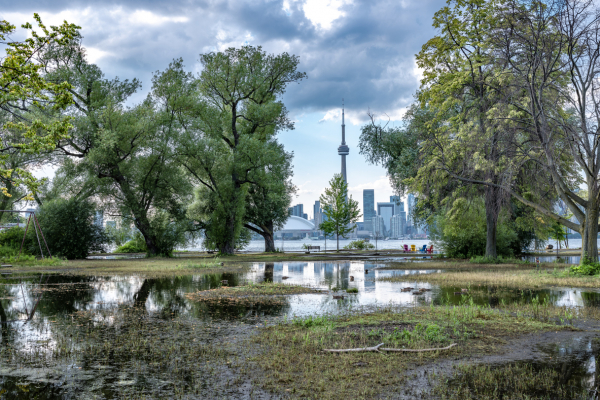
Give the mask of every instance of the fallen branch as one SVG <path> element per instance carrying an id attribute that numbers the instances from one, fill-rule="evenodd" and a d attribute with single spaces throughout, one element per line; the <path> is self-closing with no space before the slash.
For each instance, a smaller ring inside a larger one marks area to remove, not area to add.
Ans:
<path id="1" fill-rule="evenodd" d="M 382 351 L 399 352 L 426 352 L 430 351 L 447 350 L 457 345 L 458 344 L 454 343 L 446 347 L 440 348 L 419 349 L 405 349 L 387 348 L 383 348 L 379 349 Z"/>
<path id="2" fill-rule="evenodd" d="M 328 352 L 338 353 L 353 352 L 379 352 L 383 351 L 396 352 L 423 352 L 434 351 L 447 350 L 457 345 L 458 344 L 454 343 L 446 347 L 440 348 L 418 349 L 407 349 L 385 348 L 379 348 L 385 343 L 381 343 L 376 346 L 372 347 L 359 348 L 347 349 L 323 349 L 323 351 Z"/>
<path id="3" fill-rule="evenodd" d="M 349 349 L 325 349 L 322 351 L 329 352 L 339 353 L 346 352 L 380 352 L 379 349 L 380 346 L 384 345 L 384 343 L 381 343 L 376 346 L 372 347 L 359 348 Z"/>

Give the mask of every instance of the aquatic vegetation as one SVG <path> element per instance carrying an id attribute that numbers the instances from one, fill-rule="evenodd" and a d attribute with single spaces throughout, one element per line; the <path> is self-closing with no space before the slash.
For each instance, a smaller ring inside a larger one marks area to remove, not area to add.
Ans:
<path id="1" fill-rule="evenodd" d="M 575 380 L 565 381 L 561 372 L 554 368 L 547 366 L 535 366 L 529 363 L 510 363 L 501 366 L 481 365 L 459 365 L 456 369 L 453 377 L 438 380 L 434 375 L 428 378 L 436 383 L 430 394 L 432 398 L 453 400 L 464 399 L 493 400 L 511 399 L 518 400 L 541 399 L 587 399 L 589 394 L 588 390 Z"/>
<path id="2" fill-rule="evenodd" d="M 492 352 L 497 351 L 497 346 L 505 342 L 502 338 L 514 337 L 526 333 L 565 329 L 554 322 L 543 322 L 525 314 L 514 315 L 489 307 L 477 306 L 466 300 L 462 305 L 406 308 L 390 308 L 371 313 L 295 319 L 289 322 L 263 328 L 255 340 L 264 350 L 254 358 L 263 372 L 254 378 L 265 389 L 275 391 L 285 391 L 299 397 L 315 398 L 374 398 L 384 393 L 390 394 L 399 389 L 406 377 L 403 373 L 418 365 L 443 357 Z M 437 347 L 451 342 L 459 345 L 443 352 L 437 351 L 426 353 L 396 353 L 385 355 L 371 352 L 328 354 L 322 349 L 342 349 L 371 347 L 381 343 L 391 348 L 419 349 Z"/>

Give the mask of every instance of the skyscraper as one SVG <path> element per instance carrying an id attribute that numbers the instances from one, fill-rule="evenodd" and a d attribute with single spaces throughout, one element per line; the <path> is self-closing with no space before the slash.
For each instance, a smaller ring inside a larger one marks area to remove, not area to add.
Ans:
<path id="1" fill-rule="evenodd" d="M 296 205 L 288 208 L 288 214 L 292 216 L 296 216 L 301 218 L 308 219 L 308 215 L 304 213 L 303 208 L 303 204 L 298 204 Z"/>
<path id="2" fill-rule="evenodd" d="M 374 189 L 363 189 L 363 220 L 365 223 L 364 228 L 365 230 L 373 232 L 372 218 L 376 216 L 374 197 Z"/>
<path id="3" fill-rule="evenodd" d="M 341 157 L 341 174 L 345 182 L 347 183 L 346 162 L 346 157 L 349 153 L 349 148 L 346 144 L 345 139 L 345 134 L 344 111 L 344 107 L 343 105 L 342 114 L 342 142 L 338 149 L 338 153 Z"/>
<path id="4" fill-rule="evenodd" d="M 415 199 L 414 194 L 409 193 L 407 197 L 407 226 L 413 226 L 413 212 L 415 205 Z"/>
<path id="5" fill-rule="evenodd" d="M 383 223 L 385 227 L 385 233 L 389 232 L 391 228 L 391 219 L 394 214 L 395 216 L 395 210 L 396 208 L 395 203 L 389 202 L 377 202 L 377 215 L 383 218 Z"/>

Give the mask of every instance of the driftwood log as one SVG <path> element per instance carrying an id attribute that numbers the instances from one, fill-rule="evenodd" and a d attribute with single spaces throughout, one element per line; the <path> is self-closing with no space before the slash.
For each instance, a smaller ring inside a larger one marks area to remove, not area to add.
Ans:
<path id="1" fill-rule="evenodd" d="M 370 347 L 361 348 L 345 349 L 323 349 L 323 351 L 328 352 L 336 353 L 357 352 L 380 352 L 384 351 L 393 352 L 423 352 L 434 351 L 447 350 L 457 345 L 458 344 L 454 343 L 446 347 L 440 348 L 418 349 L 408 349 L 386 348 L 380 348 L 385 343 L 381 343 L 376 346 Z"/>

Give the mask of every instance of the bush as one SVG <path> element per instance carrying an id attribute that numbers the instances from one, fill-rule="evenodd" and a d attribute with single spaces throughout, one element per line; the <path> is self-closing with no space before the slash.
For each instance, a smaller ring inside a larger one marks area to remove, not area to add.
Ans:
<path id="1" fill-rule="evenodd" d="M 132 239 L 116 249 L 114 253 L 146 253 L 147 249 L 144 237 L 138 230 L 134 234 Z"/>
<path id="2" fill-rule="evenodd" d="M 357 240 L 351 242 L 343 248 L 345 249 L 349 249 L 366 250 L 373 249 L 376 247 L 375 246 L 368 242 L 364 240 Z"/>
<path id="3" fill-rule="evenodd" d="M 53 256 L 64 257 L 68 259 L 77 259 L 86 258 L 89 253 L 95 251 L 102 251 L 107 240 L 104 229 L 94 224 L 95 208 L 93 204 L 85 200 L 67 199 L 56 199 L 44 204 L 36 215 L 38 219 L 48 246 Z M 31 238 L 29 249 L 30 254 L 39 255 L 39 248 L 34 231 L 30 228 L 28 234 Z M 45 246 L 42 241 L 42 247 L 45 252 Z"/>
<path id="4" fill-rule="evenodd" d="M 582 263 L 577 266 L 573 266 L 570 268 L 570 272 L 576 275 L 587 276 L 600 275 L 600 263 L 593 263 L 588 260 L 584 259 Z"/>
<path id="5" fill-rule="evenodd" d="M 474 201 L 469 206 L 454 212 L 443 212 L 434 218 L 434 223 L 430 225 L 430 236 L 435 245 L 441 247 L 448 258 L 469 258 L 485 255 L 487 234 L 485 212 L 482 201 Z M 498 220 L 497 233 L 497 255 L 507 257 L 513 257 L 515 244 L 520 240 L 506 213 L 501 215 Z"/>
<path id="6" fill-rule="evenodd" d="M 17 226 L 4 230 L 0 232 L 0 246 L 4 246 L 12 248 L 18 251 L 21 247 L 25 233 L 25 229 Z M 25 245 L 23 246 L 26 250 L 29 247 L 31 243 L 30 244 L 26 237 Z"/>

